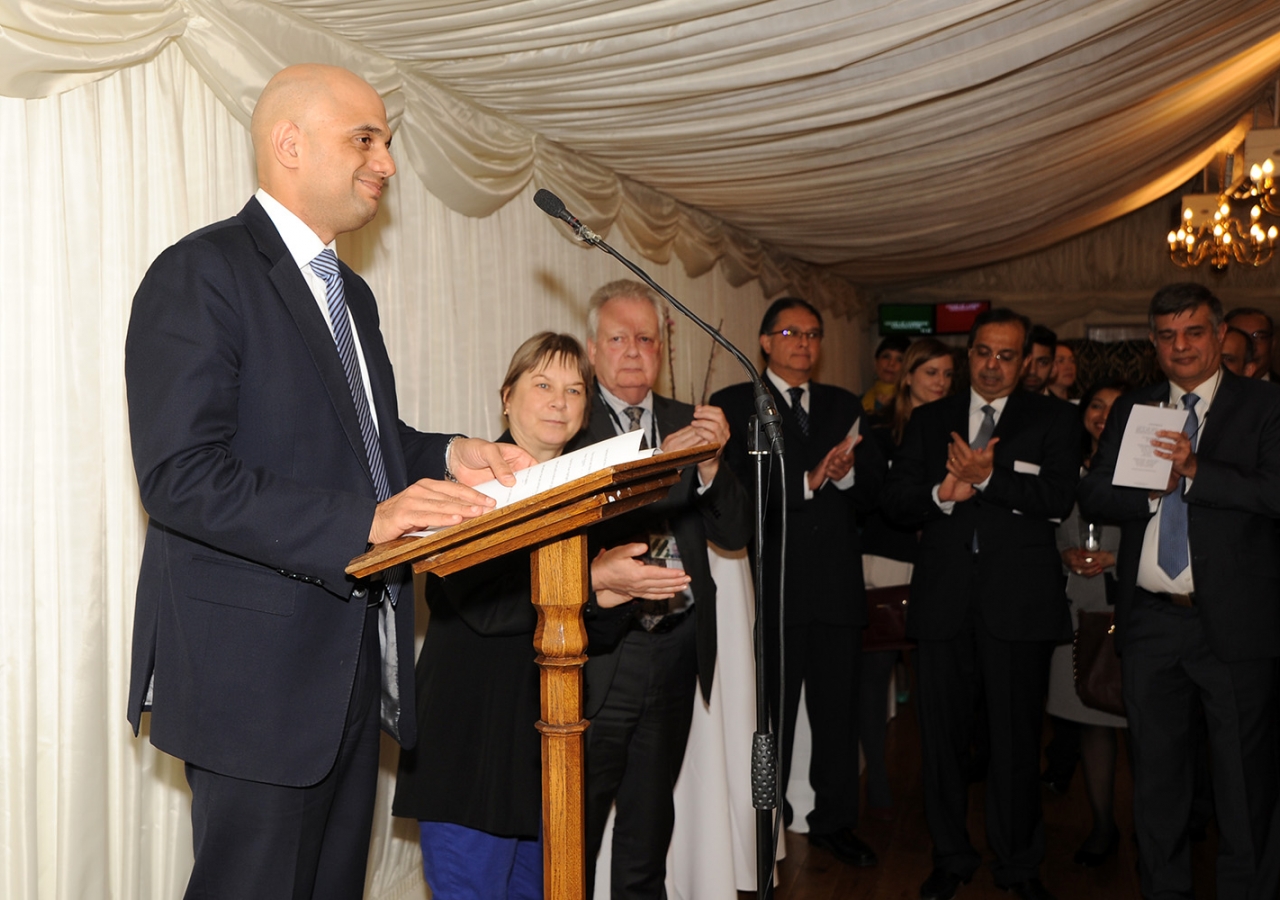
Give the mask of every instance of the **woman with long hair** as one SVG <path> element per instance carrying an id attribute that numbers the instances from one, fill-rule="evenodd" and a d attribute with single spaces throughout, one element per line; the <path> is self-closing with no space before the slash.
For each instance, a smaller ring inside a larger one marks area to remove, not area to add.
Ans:
<path id="1" fill-rule="evenodd" d="M 951 390 L 955 365 L 951 347 L 935 339 L 925 338 L 914 342 L 906 350 L 888 420 L 871 428 L 866 438 L 874 441 L 892 466 L 908 419 L 916 407 L 948 396 Z M 892 804 L 885 757 L 888 682 L 900 652 L 890 650 L 863 653 L 859 710 L 859 732 L 867 767 L 867 809 L 869 815 L 882 819 L 892 818 Z M 916 530 L 897 527 L 876 510 L 863 518 L 862 526 L 864 580 L 867 588 L 888 587 L 909 583 L 918 548 Z M 899 703 L 908 698 L 906 666 L 901 666 L 898 688 Z"/>

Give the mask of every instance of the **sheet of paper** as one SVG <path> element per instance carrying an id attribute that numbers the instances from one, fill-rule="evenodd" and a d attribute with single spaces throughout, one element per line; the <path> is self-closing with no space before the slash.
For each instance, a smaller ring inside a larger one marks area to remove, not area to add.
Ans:
<path id="1" fill-rule="evenodd" d="M 535 465 L 515 473 L 516 484 L 510 487 L 503 485 L 496 479 L 476 486 L 476 490 L 495 499 L 497 509 L 522 500 L 607 467 L 650 457 L 655 450 L 638 448 L 645 432 L 638 430 L 632 431 Z M 430 529 L 413 533 L 409 536 L 419 536 L 433 533 L 441 529 Z"/>
<path id="2" fill-rule="evenodd" d="M 1114 486 L 1134 487 L 1162 491 L 1167 487 L 1172 461 L 1155 456 L 1151 442 L 1159 431 L 1182 431 L 1189 415 L 1183 409 L 1136 405 L 1132 409 L 1122 438 L 1112 482 Z"/>

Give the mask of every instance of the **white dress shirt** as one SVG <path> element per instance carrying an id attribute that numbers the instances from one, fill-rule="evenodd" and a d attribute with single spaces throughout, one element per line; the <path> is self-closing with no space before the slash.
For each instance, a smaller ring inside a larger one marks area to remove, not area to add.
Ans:
<path id="1" fill-rule="evenodd" d="M 1173 593 L 1190 594 L 1195 590 L 1190 563 L 1177 577 L 1171 578 L 1158 564 L 1159 527 L 1163 496 L 1148 501 L 1154 513 L 1145 530 L 1137 577 L 1137 585 L 1145 590 L 1158 593 Z M 1194 407 L 1198 422 L 1198 432 L 1202 432 L 1221 378 L 1221 369 L 1192 390 L 1199 398 Z M 1184 394 L 1189 393 L 1170 382 L 1170 405 L 1181 407 Z M 1190 489 L 1193 479 L 1186 479 L 1186 490 Z"/>
<path id="2" fill-rule="evenodd" d="M 295 214 L 259 187 L 255 195 L 264 210 L 271 219 L 308 286 L 332 335 L 333 327 L 328 306 L 325 282 L 311 269 L 310 262 L 325 249 L 335 250 L 336 241 L 324 244 L 316 233 Z M 371 412 L 376 410 L 366 363 L 358 331 L 348 307 L 347 313 L 367 401 Z M 379 430 L 377 416 L 376 412 L 371 416 L 375 430 Z"/>
<path id="3" fill-rule="evenodd" d="M 983 407 L 989 405 L 994 409 L 993 419 L 997 427 L 1009 398 L 1008 395 L 988 402 L 971 388 L 967 440 L 970 445 L 975 441 L 985 417 Z M 934 486 L 931 493 L 934 500 L 943 513 L 950 515 L 954 509 L 955 501 L 944 501 L 939 498 L 940 483 Z M 975 490 L 983 491 L 989 485 L 991 474 L 981 482 L 974 485 Z"/>
<path id="4" fill-rule="evenodd" d="M 800 388 L 803 392 L 800 398 L 800 406 L 807 414 L 810 410 L 810 399 L 811 395 L 810 384 L 807 380 L 800 385 L 792 386 L 786 382 L 770 369 L 766 368 L 765 373 L 788 405 L 794 409 L 789 391 L 794 387 Z M 852 466 L 848 473 L 842 478 L 832 483 L 837 490 L 847 490 L 853 486 L 855 481 L 855 471 Z M 813 498 L 815 492 L 809 486 L 808 472 L 805 472 L 802 479 L 803 491 L 803 499 L 808 500 Z M 825 479 L 819 486 L 819 491 L 830 479 Z"/>
<path id="5" fill-rule="evenodd" d="M 659 448 L 661 443 L 661 436 L 658 432 L 653 410 L 654 403 L 652 390 L 649 390 L 641 401 L 633 404 L 619 398 L 597 382 L 601 397 L 613 414 L 611 418 L 618 434 L 626 433 L 630 428 L 630 419 L 625 410 L 630 407 L 637 406 L 643 410 L 641 418 L 641 427 L 651 448 Z"/>

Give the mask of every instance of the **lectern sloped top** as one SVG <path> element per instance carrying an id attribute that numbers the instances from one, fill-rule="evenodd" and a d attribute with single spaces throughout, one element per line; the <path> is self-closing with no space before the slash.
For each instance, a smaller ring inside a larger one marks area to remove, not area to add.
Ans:
<path id="1" fill-rule="evenodd" d="M 368 577 L 396 565 L 412 563 L 414 571 L 447 575 L 498 556 L 554 539 L 568 533 L 661 499 L 680 478 L 680 470 L 714 456 L 719 445 L 708 444 L 671 452 L 661 452 L 644 459 L 603 468 L 575 480 L 426 536 L 402 538 L 379 544 L 352 560 L 345 572 L 359 578 Z"/>

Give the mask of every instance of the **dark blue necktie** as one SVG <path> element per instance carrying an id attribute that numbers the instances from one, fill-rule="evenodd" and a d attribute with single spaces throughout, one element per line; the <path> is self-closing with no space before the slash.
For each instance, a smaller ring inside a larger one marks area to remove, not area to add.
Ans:
<path id="1" fill-rule="evenodd" d="M 310 262 L 311 270 L 325 282 L 326 297 L 335 344 L 345 372 L 357 415 L 377 500 L 381 502 L 391 495 L 378 435 L 366 393 L 353 338 L 343 282 L 335 253 L 327 248 Z M 388 585 L 388 592 L 393 604 L 397 601 L 399 573 L 392 570 L 384 575 Z"/>
<path id="2" fill-rule="evenodd" d="M 335 344 L 345 371 L 358 419 L 377 499 L 380 502 L 391 496 L 378 436 L 368 401 L 358 360 L 345 297 L 345 291 L 336 256 L 332 250 L 326 249 L 309 263 L 313 272 L 325 282 L 326 296 Z"/>
<path id="3" fill-rule="evenodd" d="M 1189 564 L 1188 523 L 1188 510 L 1184 495 L 1186 480 L 1182 476 L 1173 490 L 1162 499 L 1158 534 L 1157 559 L 1159 567 L 1171 578 L 1175 578 L 1185 570 Z M 1197 444 L 1198 434 L 1198 418 L 1194 408 L 1199 398 L 1195 393 L 1186 393 L 1183 398 L 1183 406 L 1188 412 L 1183 432 L 1190 436 L 1193 452 Z"/>
<path id="4" fill-rule="evenodd" d="M 804 392 L 804 388 L 798 387 L 792 387 L 787 390 L 791 398 L 790 404 L 798 425 L 802 433 L 807 436 L 809 433 L 809 415 L 802 405 L 802 399 Z"/>

